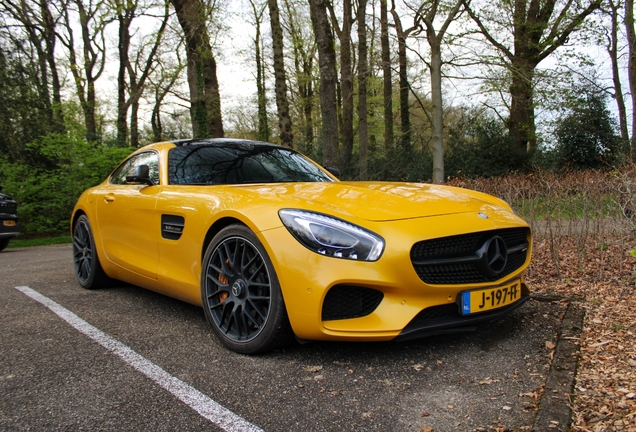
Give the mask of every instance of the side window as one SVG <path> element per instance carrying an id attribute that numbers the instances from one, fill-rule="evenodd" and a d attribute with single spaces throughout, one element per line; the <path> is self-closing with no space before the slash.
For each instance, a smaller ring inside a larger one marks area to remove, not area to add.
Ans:
<path id="1" fill-rule="evenodd" d="M 119 166 L 115 172 L 110 176 L 110 184 L 120 184 L 122 185 L 127 184 L 126 177 L 131 170 L 141 165 L 149 165 L 150 177 L 154 184 L 159 184 L 159 155 L 155 152 L 144 152 L 131 157 Z"/>

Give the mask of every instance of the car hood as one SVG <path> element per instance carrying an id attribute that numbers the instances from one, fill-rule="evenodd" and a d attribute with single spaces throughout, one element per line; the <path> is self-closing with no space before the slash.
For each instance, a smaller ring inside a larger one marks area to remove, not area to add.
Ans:
<path id="1" fill-rule="evenodd" d="M 284 183 L 272 185 L 243 185 L 234 187 L 252 191 L 258 195 L 260 199 L 268 199 L 279 202 L 280 207 L 293 207 L 352 216 L 371 221 L 388 221 L 480 211 L 487 204 L 503 207 L 507 210 L 508 206 L 502 201 L 484 194 L 459 188 L 437 185 L 412 183 L 368 182 L 320 182 L 316 183 Z"/>

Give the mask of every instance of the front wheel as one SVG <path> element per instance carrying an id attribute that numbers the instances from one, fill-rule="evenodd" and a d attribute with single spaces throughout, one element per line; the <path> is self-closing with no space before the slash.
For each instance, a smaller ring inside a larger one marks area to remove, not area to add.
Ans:
<path id="1" fill-rule="evenodd" d="M 110 280 L 103 270 L 98 258 L 94 239 L 90 223 L 86 215 L 81 215 L 75 224 L 73 231 L 73 255 L 75 272 L 80 285 L 84 288 L 89 289 L 96 289 L 106 286 Z"/>
<path id="2" fill-rule="evenodd" d="M 224 345 L 234 351 L 246 354 L 255 354 L 265 352 L 288 345 L 293 339 L 293 333 L 290 326 L 280 286 L 271 261 L 261 243 L 251 230 L 241 225 L 231 225 L 220 231 L 213 239 L 207 249 L 203 262 L 201 280 L 202 301 L 206 317 L 210 323 L 214 332 Z"/>

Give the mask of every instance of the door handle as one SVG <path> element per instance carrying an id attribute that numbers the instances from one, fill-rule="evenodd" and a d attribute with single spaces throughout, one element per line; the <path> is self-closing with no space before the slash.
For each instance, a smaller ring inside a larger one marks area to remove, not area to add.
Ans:
<path id="1" fill-rule="evenodd" d="M 104 200 L 106 203 L 110 203 L 114 201 L 115 199 L 115 195 L 111 193 L 104 195 Z"/>

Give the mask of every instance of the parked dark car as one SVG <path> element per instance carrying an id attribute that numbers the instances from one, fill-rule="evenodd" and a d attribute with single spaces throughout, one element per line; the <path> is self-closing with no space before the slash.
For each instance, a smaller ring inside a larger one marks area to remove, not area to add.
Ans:
<path id="1" fill-rule="evenodd" d="M 18 236 L 20 232 L 20 225 L 16 214 L 17 210 L 17 202 L 7 195 L 2 193 L 2 186 L 0 186 L 0 251 L 4 250 L 8 245 L 10 240 L 11 239 Z"/>

